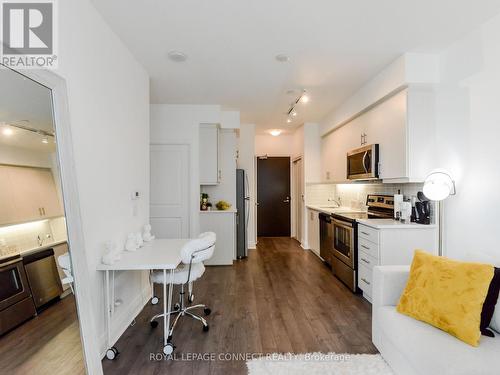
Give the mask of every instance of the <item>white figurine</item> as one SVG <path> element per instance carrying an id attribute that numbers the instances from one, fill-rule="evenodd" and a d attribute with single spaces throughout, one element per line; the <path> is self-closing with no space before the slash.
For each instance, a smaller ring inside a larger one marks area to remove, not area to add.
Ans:
<path id="1" fill-rule="evenodd" d="M 150 224 L 146 224 L 143 229 L 143 233 L 142 237 L 145 242 L 149 242 L 155 239 L 155 236 L 151 234 L 151 226 Z"/>
<path id="2" fill-rule="evenodd" d="M 144 243 L 142 235 L 140 232 L 137 232 L 136 235 L 136 240 L 137 248 L 138 248 L 142 247 Z"/>
<path id="3" fill-rule="evenodd" d="M 136 234 L 132 233 L 128 234 L 127 240 L 125 244 L 125 250 L 130 251 L 136 251 L 138 247 L 137 244 L 137 238 Z"/>
<path id="4" fill-rule="evenodd" d="M 113 241 L 107 241 L 104 246 L 105 246 L 105 250 L 104 254 L 102 258 L 102 263 L 109 265 L 113 264 L 121 258 L 121 251 L 119 251 L 116 245 Z"/>

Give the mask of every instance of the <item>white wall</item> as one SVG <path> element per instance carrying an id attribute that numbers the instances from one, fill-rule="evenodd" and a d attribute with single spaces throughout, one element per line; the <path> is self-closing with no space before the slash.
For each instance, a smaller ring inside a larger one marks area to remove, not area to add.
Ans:
<path id="1" fill-rule="evenodd" d="M 440 154 L 440 166 L 449 170 L 457 181 L 457 195 L 449 197 L 444 203 L 444 235 L 445 255 L 462 258 L 469 252 L 486 252 L 500 260 L 500 251 L 498 247 L 498 214 L 500 207 L 498 196 L 500 189 L 500 157 L 497 151 L 500 137 L 500 111 L 498 90 L 500 86 L 500 14 L 451 46 L 441 54 L 440 72 L 442 81 L 437 96 L 437 136 Z"/>
<path id="2" fill-rule="evenodd" d="M 191 202 L 195 202 L 191 205 L 190 220 L 190 231 L 193 236 L 199 234 L 199 205 L 200 191 L 199 168 L 199 127 L 201 123 L 218 124 L 224 129 L 233 129 L 239 127 L 239 112 L 229 111 L 222 111 L 219 105 L 182 105 L 160 104 L 153 104 L 150 108 L 151 123 L 150 126 L 150 140 L 151 144 L 188 144 L 190 147 L 190 192 Z"/>
<path id="3" fill-rule="evenodd" d="M 271 156 L 292 156 L 293 150 L 293 145 L 294 139 L 293 134 L 283 134 L 279 136 L 275 137 L 270 135 L 264 134 L 255 134 L 255 155 L 260 156 L 266 155 Z"/>
<path id="4" fill-rule="evenodd" d="M 113 240 L 122 246 L 128 232 L 137 231 L 148 221 L 149 183 L 149 80 L 145 70 L 141 67 L 116 35 L 110 29 L 88 0 L 59 2 L 59 69 L 55 72 L 66 80 L 68 93 L 70 122 L 81 209 L 85 247 L 92 284 L 93 308 L 95 327 L 96 345 L 102 353 L 104 345 L 105 320 L 103 274 L 96 271 L 96 266 L 100 261 L 105 240 Z M 115 337 L 125 329 L 145 302 L 145 296 L 141 294 L 147 286 L 147 275 L 129 272 L 117 275 L 116 296 L 124 301 L 117 309 L 112 332 Z M 138 189 L 143 195 L 138 204 L 138 214 L 134 217 L 131 192 Z"/>
<path id="5" fill-rule="evenodd" d="M 52 168 L 51 154 L 45 152 L 16 147 L 5 145 L 0 146 L 0 164 L 18 165 L 25 166 L 45 168 Z"/>
<path id="6" fill-rule="evenodd" d="M 438 82 L 439 78 L 439 62 L 436 55 L 416 53 L 406 53 L 397 59 L 365 84 L 355 93 L 351 96 L 341 105 L 337 108 L 333 109 L 321 122 L 320 134 L 324 135 L 338 127 L 346 123 L 360 112 L 399 89 L 410 84 L 432 84 Z"/>

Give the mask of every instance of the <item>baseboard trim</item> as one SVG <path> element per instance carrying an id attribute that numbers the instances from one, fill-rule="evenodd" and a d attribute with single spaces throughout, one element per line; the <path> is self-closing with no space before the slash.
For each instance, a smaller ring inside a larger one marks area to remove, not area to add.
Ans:
<path id="1" fill-rule="evenodd" d="M 256 243 L 254 242 L 248 242 L 248 249 L 256 249 Z"/>
<path id="2" fill-rule="evenodd" d="M 112 319 L 111 335 L 112 345 L 114 345 L 123 334 L 144 307 L 149 302 L 151 291 L 149 283 L 134 300 L 128 305 L 130 306 L 119 313 L 115 312 L 115 315 Z M 105 357 L 107 349 L 106 344 L 106 331 L 99 336 L 101 361 Z"/>

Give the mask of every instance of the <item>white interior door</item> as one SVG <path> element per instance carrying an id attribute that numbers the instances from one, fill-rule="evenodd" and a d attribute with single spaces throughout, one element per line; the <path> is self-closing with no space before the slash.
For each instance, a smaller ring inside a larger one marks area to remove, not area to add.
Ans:
<path id="1" fill-rule="evenodd" d="M 189 238 L 189 145 L 181 145 L 163 144 L 161 145 L 150 145 L 150 222 L 152 227 L 152 231 L 157 238 Z"/>

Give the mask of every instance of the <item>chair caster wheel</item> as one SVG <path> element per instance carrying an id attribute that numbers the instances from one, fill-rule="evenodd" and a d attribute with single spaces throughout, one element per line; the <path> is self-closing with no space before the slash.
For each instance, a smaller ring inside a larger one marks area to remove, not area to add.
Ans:
<path id="1" fill-rule="evenodd" d="M 158 325 L 159 324 L 158 321 L 154 320 L 149 322 L 151 323 L 150 324 L 152 328 L 156 328 Z"/>
<path id="2" fill-rule="evenodd" d="M 114 346 L 110 348 L 106 351 L 106 358 L 109 360 L 113 360 L 117 357 L 119 353 L 117 349 Z"/>
<path id="3" fill-rule="evenodd" d="M 211 309 L 209 308 L 204 308 L 204 314 L 207 316 L 211 314 Z"/>
<path id="4" fill-rule="evenodd" d="M 175 348 L 173 344 L 170 342 L 166 344 L 163 349 L 164 354 L 168 356 L 172 354 Z"/>
<path id="5" fill-rule="evenodd" d="M 175 303 L 173 307 L 174 311 L 179 311 L 180 309 L 180 305 L 179 303 Z"/>
<path id="6" fill-rule="evenodd" d="M 208 324 L 203 326 L 203 330 L 204 332 L 208 332 L 209 330 L 209 325 Z"/>
<path id="7" fill-rule="evenodd" d="M 191 304 L 194 300 L 194 294 L 190 294 L 188 297 L 189 304 L 190 302 Z"/>
<path id="8" fill-rule="evenodd" d="M 153 296 L 151 299 L 151 304 L 154 305 L 158 304 L 159 302 L 159 298 L 157 296 Z"/>

